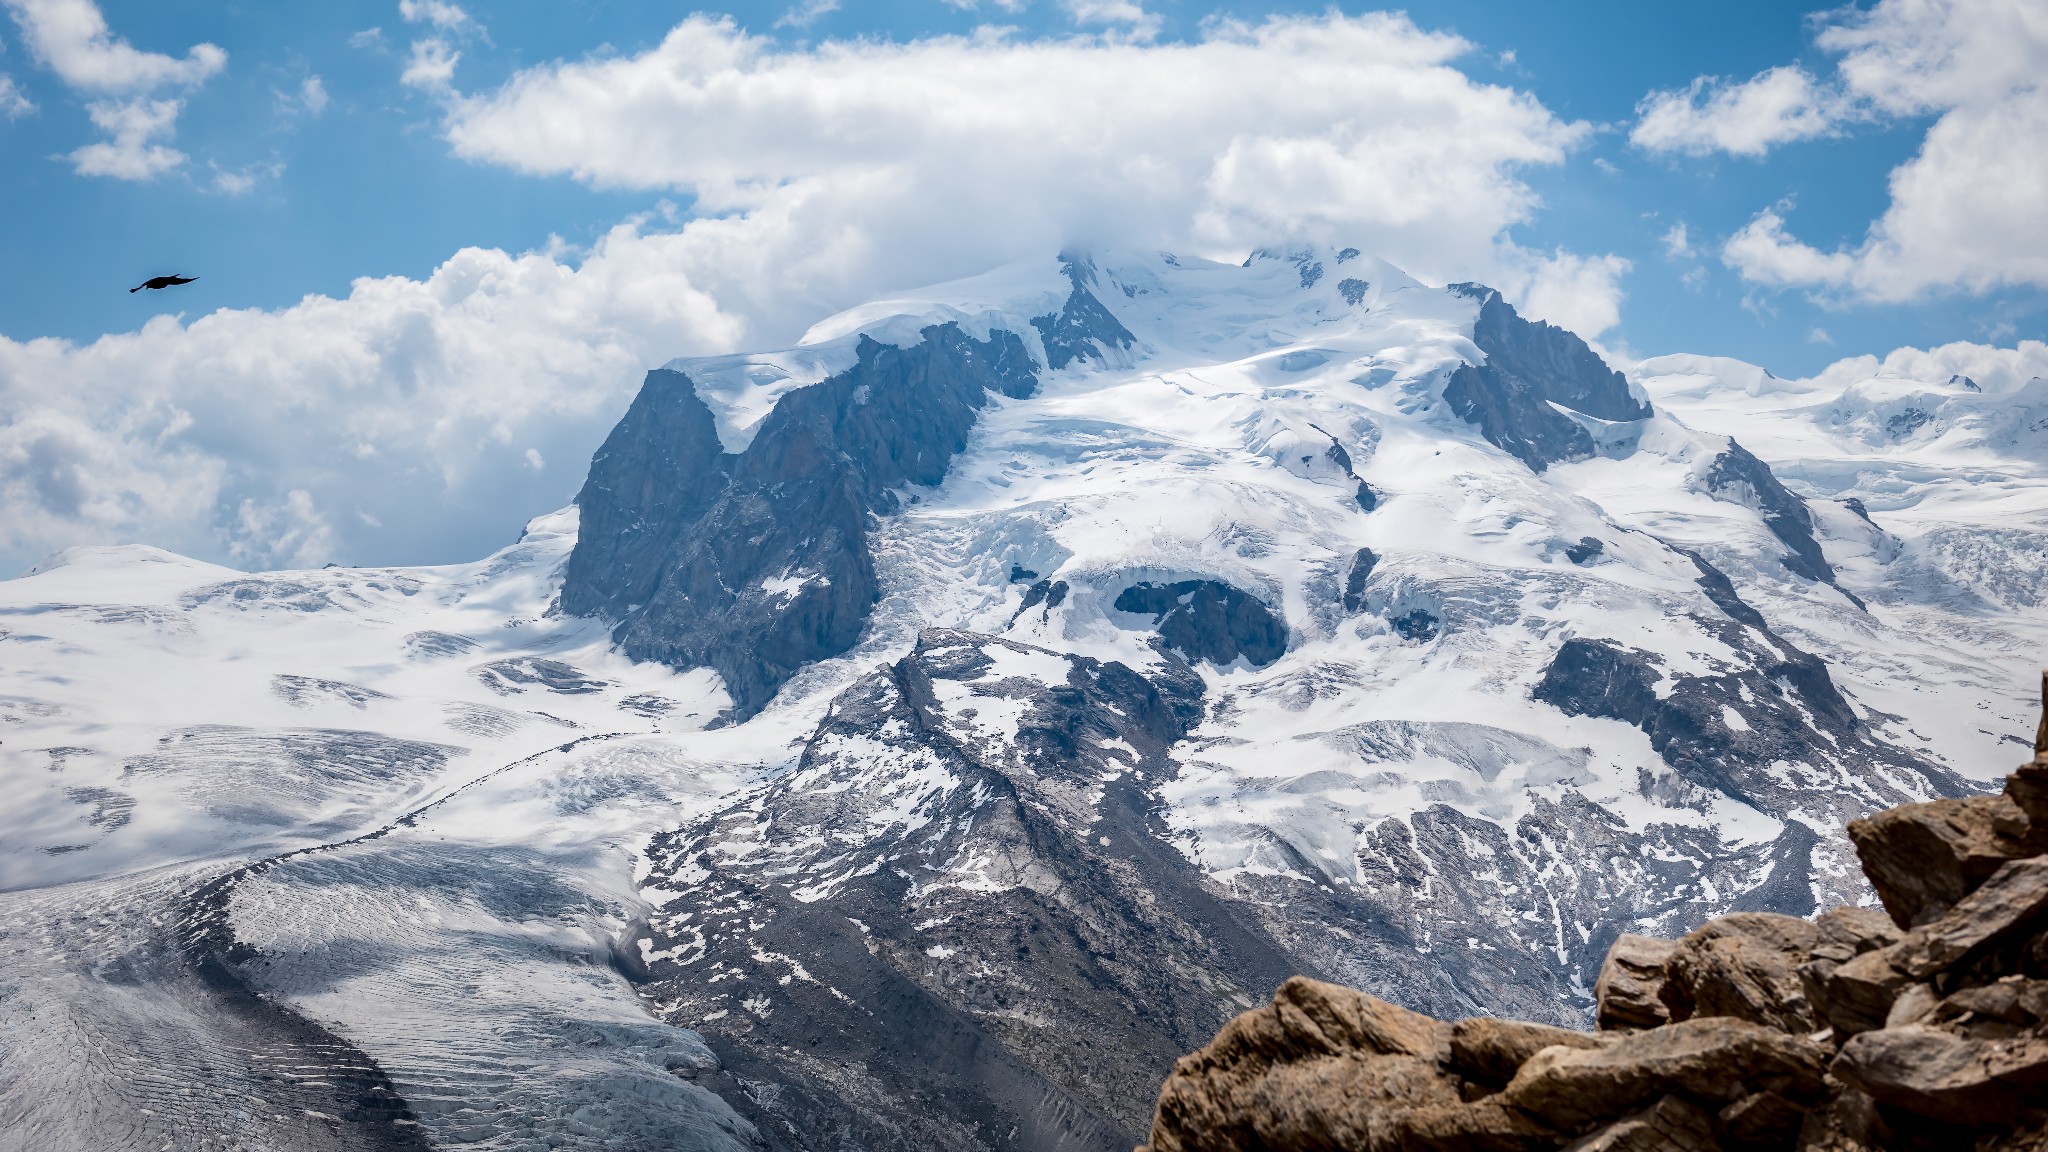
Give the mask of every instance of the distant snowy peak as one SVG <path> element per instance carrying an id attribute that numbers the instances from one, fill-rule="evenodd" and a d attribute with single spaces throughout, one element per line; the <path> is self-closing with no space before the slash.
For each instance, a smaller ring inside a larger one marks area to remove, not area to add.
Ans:
<path id="1" fill-rule="evenodd" d="M 1395 292 L 1415 290 L 1434 297 L 1419 310 L 1469 328 L 1472 306 L 1424 286 L 1386 262 L 1362 256 L 1354 248 L 1261 250 L 1239 266 L 1161 252 L 1073 253 L 1011 264 L 980 275 L 884 297 L 846 310 L 813 325 L 793 349 L 673 360 L 662 367 L 689 376 L 711 413 L 724 451 L 742 452 L 780 396 L 853 367 L 862 338 L 907 349 L 918 344 L 929 327 L 952 324 L 979 341 L 1001 330 L 1022 339 L 1036 364 L 1055 372 L 1080 364 L 1129 366 L 1134 356 L 1169 351 L 1215 358 L 1226 350 L 1240 356 L 1290 345 L 1368 310 Z"/>

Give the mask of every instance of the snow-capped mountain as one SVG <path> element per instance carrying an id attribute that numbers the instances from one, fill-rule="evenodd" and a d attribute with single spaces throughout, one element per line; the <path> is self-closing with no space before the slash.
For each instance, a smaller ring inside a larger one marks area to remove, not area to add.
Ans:
<path id="1" fill-rule="evenodd" d="M 1662 357 L 1621 376 L 1573 334 L 1525 319 L 1483 286 L 1428 287 L 1354 250 L 1299 249 L 1225 265 L 1147 252 L 1050 259 L 871 303 L 820 323 L 792 350 L 675 362 L 655 371 L 595 459 L 576 508 L 536 521 L 520 544 L 470 567 L 240 574 L 141 548 L 75 550 L 0 588 L 0 768 L 17 803 L 0 821 L 1 1105 L 24 1146 L 152 1147 L 198 1123 L 251 1146 L 1124 1148 L 1138 1138 L 1171 1060 L 1297 971 L 1350 983 L 1429 1012 L 1583 1020 L 1593 971 L 1618 932 L 1673 933 L 1737 907 L 1797 912 L 1863 894 L 1839 827 L 1870 808 L 1977 789 L 2004 772 L 2031 720 L 2025 689 L 2048 635 L 2048 386 L 1878 380 L 1826 390 L 1722 359 Z M 214 1084 L 202 1119 L 177 1085 Z"/>

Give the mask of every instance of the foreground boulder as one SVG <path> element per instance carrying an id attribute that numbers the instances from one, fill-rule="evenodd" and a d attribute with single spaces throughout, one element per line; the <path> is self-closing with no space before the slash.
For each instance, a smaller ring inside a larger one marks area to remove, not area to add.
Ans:
<path id="1" fill-rule="evenodd" d="M 1205 1048 L 1180 1060 L 1162 1090 L 1150 1137 L 1150 1152 L 1599 1152 L 1732 1149 L 2048 1152 L 2048 674 L 2044 674 L 2044 718 L 2034 760 L 2012 775 L 2003 795 L 1902 806 L 1850 824 L 1849 833 L 1884 909 L 1836 907 L 1811 920 L 1768 913 L 1737 913 L 1714 920 L 1676 942 L 1623 934 L 1612 947 L 1595 987 L 1597 1032 L 1578 1032 L 1519 1021 L 1477 1018 L 1446 1024 L 1356 991 L 1296 976 L 1278 990 L 1271 1005 L 1238 1016 Z"/>

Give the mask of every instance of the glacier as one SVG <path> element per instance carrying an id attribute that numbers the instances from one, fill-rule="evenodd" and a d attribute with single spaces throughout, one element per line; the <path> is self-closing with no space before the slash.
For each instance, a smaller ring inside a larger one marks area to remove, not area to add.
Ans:
<path id="1" fill-rule="evenodd" d="M 1874 379 L 1827 387 L 1712 356 L 1658 356 L 1617 374 L 1576 335 L 1525 319 L 1482 285 L 1427 286 L 1355 249 L 1296 246 L 1228 265 L 1152 251 L 1066 254 L 872 302 L 816 324 L 796 348 L 664 364 L 599 453 L 577 506 L 536 519 L 514 546 L 467 566 L 239 573 L 140 546 L 62 552 L 0 590 L 0 949 L 0 1148 L 94 1147 L 1129 1148 L 1171 1061 L 1296 971 L 1350 983 L 1441 1017 L 1487 1012 L 1579 1024 L 1600 957 L 1620 931 L 1674 934 L 1718 913 L 1868 900 L 1840 825 L 1890 803 L 1987 788 L 2027 743 L 2030 680 L 2048 640 L 2048 382 Z"/>

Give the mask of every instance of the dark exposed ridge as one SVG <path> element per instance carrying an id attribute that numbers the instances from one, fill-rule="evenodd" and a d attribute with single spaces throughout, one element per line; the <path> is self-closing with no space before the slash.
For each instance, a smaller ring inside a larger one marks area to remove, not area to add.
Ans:
<path id="1" fill-rule="evenodd" d="M 656 372 L 593 464 L 592 478 L 579 498 L 584 525 L 568 565 L 561 603 L 570 612 L 607 614 L 620 620 L 614 636 L 628 656 L 681 668 L 710 667 L 723 676 L 737 720 L 753 715 L 799 668 L 852 647 L 878 594 L 867 536 L 869 516 L 894 512 L 900 486 L 938 484 L 966 440 L 990 390 L 1020 398 L 1036 388 L 1033 365 L 1020 338 L 1000 330 L 981 342 L 949 323 L 925 328 L 920 343 L 904 349 L 861 338 L 854 366 L 822 382 L 784 394 L 743 453 L 720 452 L 707 408 L 682 373 Z"/>
<path id="2" fill-rule="evenodd" d="M 1634 397 L 1624 376 L 1610 368 L 1579 336 L 1545 322 L 1525 320 L 1493 290 L 1480 284 L 1452 284 L 1448 290 L 1482 301 L 1473 329 L 1473 341 L 1487 357 L 1485 365 L 1460 365 L 1446 387 L 1445 397 L 1455 413 L 1478 427 L 1485 438 L 1539 472 L 1551 465 L 1594 456 L 1595 442 L 1583 426 L 1551 406 L 1558 405 L 1606 421 L 1636 421 L 1652 415 L 1650 406 Z"/>
<path id="3" fill-rule="evenodd" d="M 1772 534 L 1789 550 L 1782 563 L 1796 575 L 1833 586 L 1861 609 L 1864 602 L 1837 583 L 1837 577 L 1814 534 L 1814 519 L 1805 502 L 1783 485 L 1765 463 L 1730 438 L 1728 449 L 1715 458 L 1705 479 L 1709 490 L 1717 495 L 1740 494 L 1746 486 Z"/>
<path id="4" fill-rule="evenodd" d="M 1062 255 L 1063 271 L 1073 286 L 1059 313 L 1033 317 L 1030 323 L 1040 332 L 1046 355 L 1046 367 L 1057 372 L 1076 360 L 1105 359 L 1105 349 L 1127 349 L 1135 345 L 1135 337 L 1100 301 L 1089 289 L 1096 279 L 1095 266 L 1088 258 Z"/>

